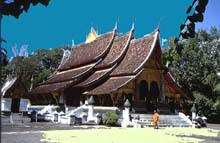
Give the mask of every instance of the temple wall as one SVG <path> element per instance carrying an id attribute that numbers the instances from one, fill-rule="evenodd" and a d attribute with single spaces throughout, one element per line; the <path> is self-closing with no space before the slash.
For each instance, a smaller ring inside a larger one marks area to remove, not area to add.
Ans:
<path id="1" fill-rule="evenodd" d="M 136 79 L 124 86 L 111 95 L 114 103 L 117 104 L 121 105 L 127 96 L 133 96 L 129 98 L 135 103 L 133 104 L 137 104 L 141 106 L 145 106 L 145 99 L 140 99 L 140 84 L 143 80 L 147 82 L 148 84 L 148 91 L 150 91 L 151 82 L 155 81 L 157 83 L 160 93 L 160 89 L 161 79 L 162 71 L 160 70 L 149 69 L 145 69 Z M 146 96 L 148 96 L 147 94 Z"/>
<path id="2" fill-rule="evenodd" d="M 136 88 L 137 86 L 136 95 L 137 95 L 136 98 L 139 99 L 140 97 L 140 92 L 138 87 L 139 87 L 141 81 L 143 80 L 147 82 L 148 86 L 148 91 L 150 91 L 150 87 L 152 82 L 155 81 L 158 85 L 160 88 L 161 80 L 161 70 L 147 69 L 146 68 L 137 79 L 136 82 Z"/>

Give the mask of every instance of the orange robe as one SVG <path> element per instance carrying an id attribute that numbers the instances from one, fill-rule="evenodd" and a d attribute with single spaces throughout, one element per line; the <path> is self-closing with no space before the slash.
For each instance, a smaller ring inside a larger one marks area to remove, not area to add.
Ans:
<path id="1" fill-rule="evenodd" d="M 154 128 L 158 128 L 158 123 L 159 115 L 156 111 L 156 113 L 154 113 L 153 118 L 153 124 Z"/>

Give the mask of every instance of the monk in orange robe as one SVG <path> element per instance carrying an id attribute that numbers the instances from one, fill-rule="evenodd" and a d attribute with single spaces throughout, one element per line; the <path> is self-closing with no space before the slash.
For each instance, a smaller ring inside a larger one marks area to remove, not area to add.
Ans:
<path id="1" fill-rule="evenodd" d="M 155 110 L 154 109 L 153 121 L 153 125 L 155 129 L 158 129 L 158 123 L 159 115 L 157 111 Z"/>

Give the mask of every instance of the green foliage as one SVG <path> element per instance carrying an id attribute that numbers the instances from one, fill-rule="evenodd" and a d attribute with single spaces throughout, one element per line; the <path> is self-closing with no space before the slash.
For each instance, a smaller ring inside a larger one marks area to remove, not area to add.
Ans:
<path id="1" fill-rule="evenodd" d="M 7 51 L 5 48 L 0 47 L 0 65 L 3 66 L 7 65 L 8 64 Z M 3 42 L 1 40 L 0 38 L 0 42 Z"/>
<path id="2" fill-rule="evenodd" d="M 32 83 L 33 87 L 46 80 L 50 75 L 54 73 L 54 72 L 58 67 L 62 58 L 63 53 L 62 49 L 69 49 L 69 47 L 58 47 L 60 48 L 55 48 L 50 50 L 42 49 L 35 51 L 36 52 L 32 55 L 26 58 L 22 57 L 17 57 L 13 58 L 11 62 L 5 67 L 5 72 L 10 74 L 13 77 L 21 77 L 22 82 L 24 83 L 27 89 L 29 89 Z"/>
<path id="3" fill-rule="evenodd" d="M 213 101 L 209 99 L 200 93 L 196 92 L 194 94 L 195 100 L 197 107 L 197 109 L 198 113 L 203 115 L 204 116 L 209 117 L 211 114 L 211 110 L 209 109 L 212 109 L 213 103 Z"/>
<path id="4" fill-rule="evenodd" d="M 116 125 L 116 124 L 118 120 L 118 115 L 114 112 L 108 112 L 104 113 L 102 120 L 103 118 L 103 124 L 106 125 L 111 126 Z"/>
<path id="5" fill-rule="evenodd" d="M 200 30 L 196 33 L 195 38 L 193 38 L 176 43 L 175 39 L 171 39 L 168 44 L 170 44 L 168 48 L 164 50 L 163 55 L 163 61 L 165 65 L 167 65 L 173 74 L 177 82 L 182 88 L 187 95 L 195 99 L 197 103 L 198 109 L 202 114 L 209 117 L 213 121 L 214 117 L 220 115 L 219 110 L 220 85 L 220 77 L 217 75 L 220 71 L 220 29 L 212 27 L 208 33 L 206 30 Z"/>

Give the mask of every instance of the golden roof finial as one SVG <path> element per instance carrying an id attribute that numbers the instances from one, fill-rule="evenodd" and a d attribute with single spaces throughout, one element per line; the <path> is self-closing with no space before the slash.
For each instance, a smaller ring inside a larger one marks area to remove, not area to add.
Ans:
<path id="1" fill-rule="evenodd" d="M 92 26 L 90 31 L 91 32 L 87 35 L 85 43 L 89 43 L 95 40 L 98 36 L 98 34 Z"/>

